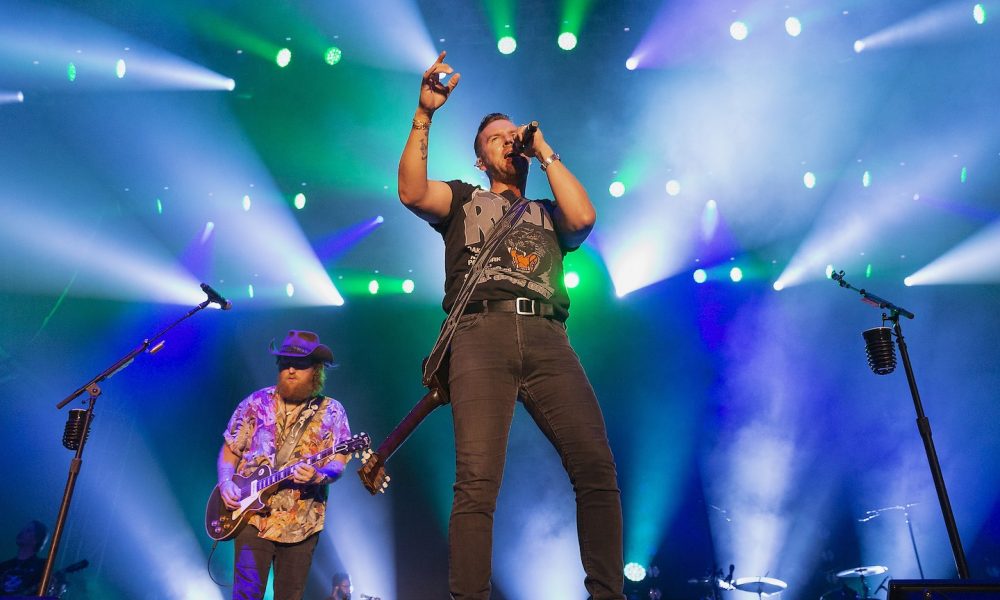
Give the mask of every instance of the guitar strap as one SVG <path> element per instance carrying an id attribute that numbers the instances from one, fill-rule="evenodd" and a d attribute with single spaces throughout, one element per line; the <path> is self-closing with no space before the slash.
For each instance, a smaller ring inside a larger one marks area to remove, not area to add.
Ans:
<path id="1" fill-rule="evenodd" d="M 299 418 L 296 422 L 286 433 L 283 439 L 282 444 L 275 457 L 275 469 L 283 468 L 291 456 L 308 425 L 319 411 L 324 399 L 322 395 L 317 395 L 310 399 L 307 405 L 300 414 Z"/>
<path id="2" fill-rule="evenodd" d="M 508 236 L 521 219 L 528 206 L 528 200 L 521 197 L 512 205 L 486 236 L 480 251 L 470 269 L 451 309 L 440 330 L 439 335 L 428 357 L 424 360 L 423 371 L 423 384 L 430 389 L 447 355 L 452 337 L 477 285 L 487 267 L 489 257 L 493 255 L 496 249 Z M 442 386 L 446 386 L 448 381 L 438 381 Z"/>

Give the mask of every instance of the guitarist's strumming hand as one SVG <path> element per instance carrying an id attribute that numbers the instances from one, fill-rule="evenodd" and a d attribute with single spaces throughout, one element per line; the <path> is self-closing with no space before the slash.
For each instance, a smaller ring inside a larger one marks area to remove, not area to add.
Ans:
<path id="1" fill-rule="evenodd" d="M 234 510 L 239 507 L 239 501 L 241 498 L 240 490 L 236 483 L 231 480 L 220 483 L 219 488 L 220 494 L 224 504 L 231 510 Z"/>

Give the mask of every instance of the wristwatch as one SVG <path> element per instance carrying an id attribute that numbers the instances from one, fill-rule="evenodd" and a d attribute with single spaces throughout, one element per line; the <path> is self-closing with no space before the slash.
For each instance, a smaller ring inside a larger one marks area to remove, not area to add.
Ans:
<path id="1" fill-rule="evenodd" d="M 546 171 L 549 166 L 556 161 L 561 160 L 559 153 L 554 153 L 547 158 L 541 161 L 540 162 L 540 167 L 542 171 Z"/>

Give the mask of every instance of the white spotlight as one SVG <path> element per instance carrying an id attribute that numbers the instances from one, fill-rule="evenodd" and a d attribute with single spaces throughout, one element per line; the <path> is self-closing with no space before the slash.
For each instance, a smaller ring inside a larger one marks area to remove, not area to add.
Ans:
<path id="1" fill-rule="evenodd" d="M 638 67 L 639 61 L 637 57 L 630 57 L 625 61 L 625 66 L 627 70 L 634 70 Z"/>
<path id="2" fill-rule="evenodd" d="M 816 185 L 816 178 L 815 174 L 808 170 L 803 176 L 803 183 L 806 188 L 811 189 Z"/>
<path id="3" fill-rule="evenodd" d="M 801 22 L 798 18 L 794 17 L 790 17 L 785 20 L 785 29 L 788 34 L 793 37 L 797 37 L 801 33 L 802 27 Z"/>
<path id="4" fill-rule="evenodd" d="M 680 183 L 677 179 L 672 179 L 667 181 L 665 187 L 667 194 L 671 196 L 675 196 L 679 194 L 681 188 Z"/>
<path id="5" fill-rule="evenodd" d="M 624 568 L 624 574 L 627 579 L 633 582 L 639 582 L 646 578 L 646 569 L 641 565 L 634 562 L 627 563 Z"/>
<path id="6" fill-rule="evenodd" d="M 855 53 L 860 53 L 864 50 L 865 46 L 865 42 L 862 40 L 856 40 L 854 43 L 853 48 Z"/>
<path id="7" fill-rule="evenodd" d="M 744 40 L 748 35 L 748 26 L 743 21 L 734 21 L 730 27 L 730 34 L 732 38 L 738 41 Z"/>

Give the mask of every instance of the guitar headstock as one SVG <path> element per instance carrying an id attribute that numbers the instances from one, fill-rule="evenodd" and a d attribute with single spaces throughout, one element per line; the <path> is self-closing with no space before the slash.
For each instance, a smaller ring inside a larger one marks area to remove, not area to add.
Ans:
<path id="1" fill-rule="evenodd" d="M 367 453 L 371 443 L 370 437 L 366 432 L 361 432 L 351 436 L 350 438 L 338 446 L 339 453 L 357 458 L 361 458 L 363 453 Z"/>
<path id="2" fill-rule="evenodd" d="M 390 478 L 385 470 L 385 460 L 376 452 L 365 450 L 362 456 L 362 465 L 358 472 L 360 478 L 363 484 L 370 494 L 375 495 L 379 493 L 384 493 L 389 484 Z"/>

